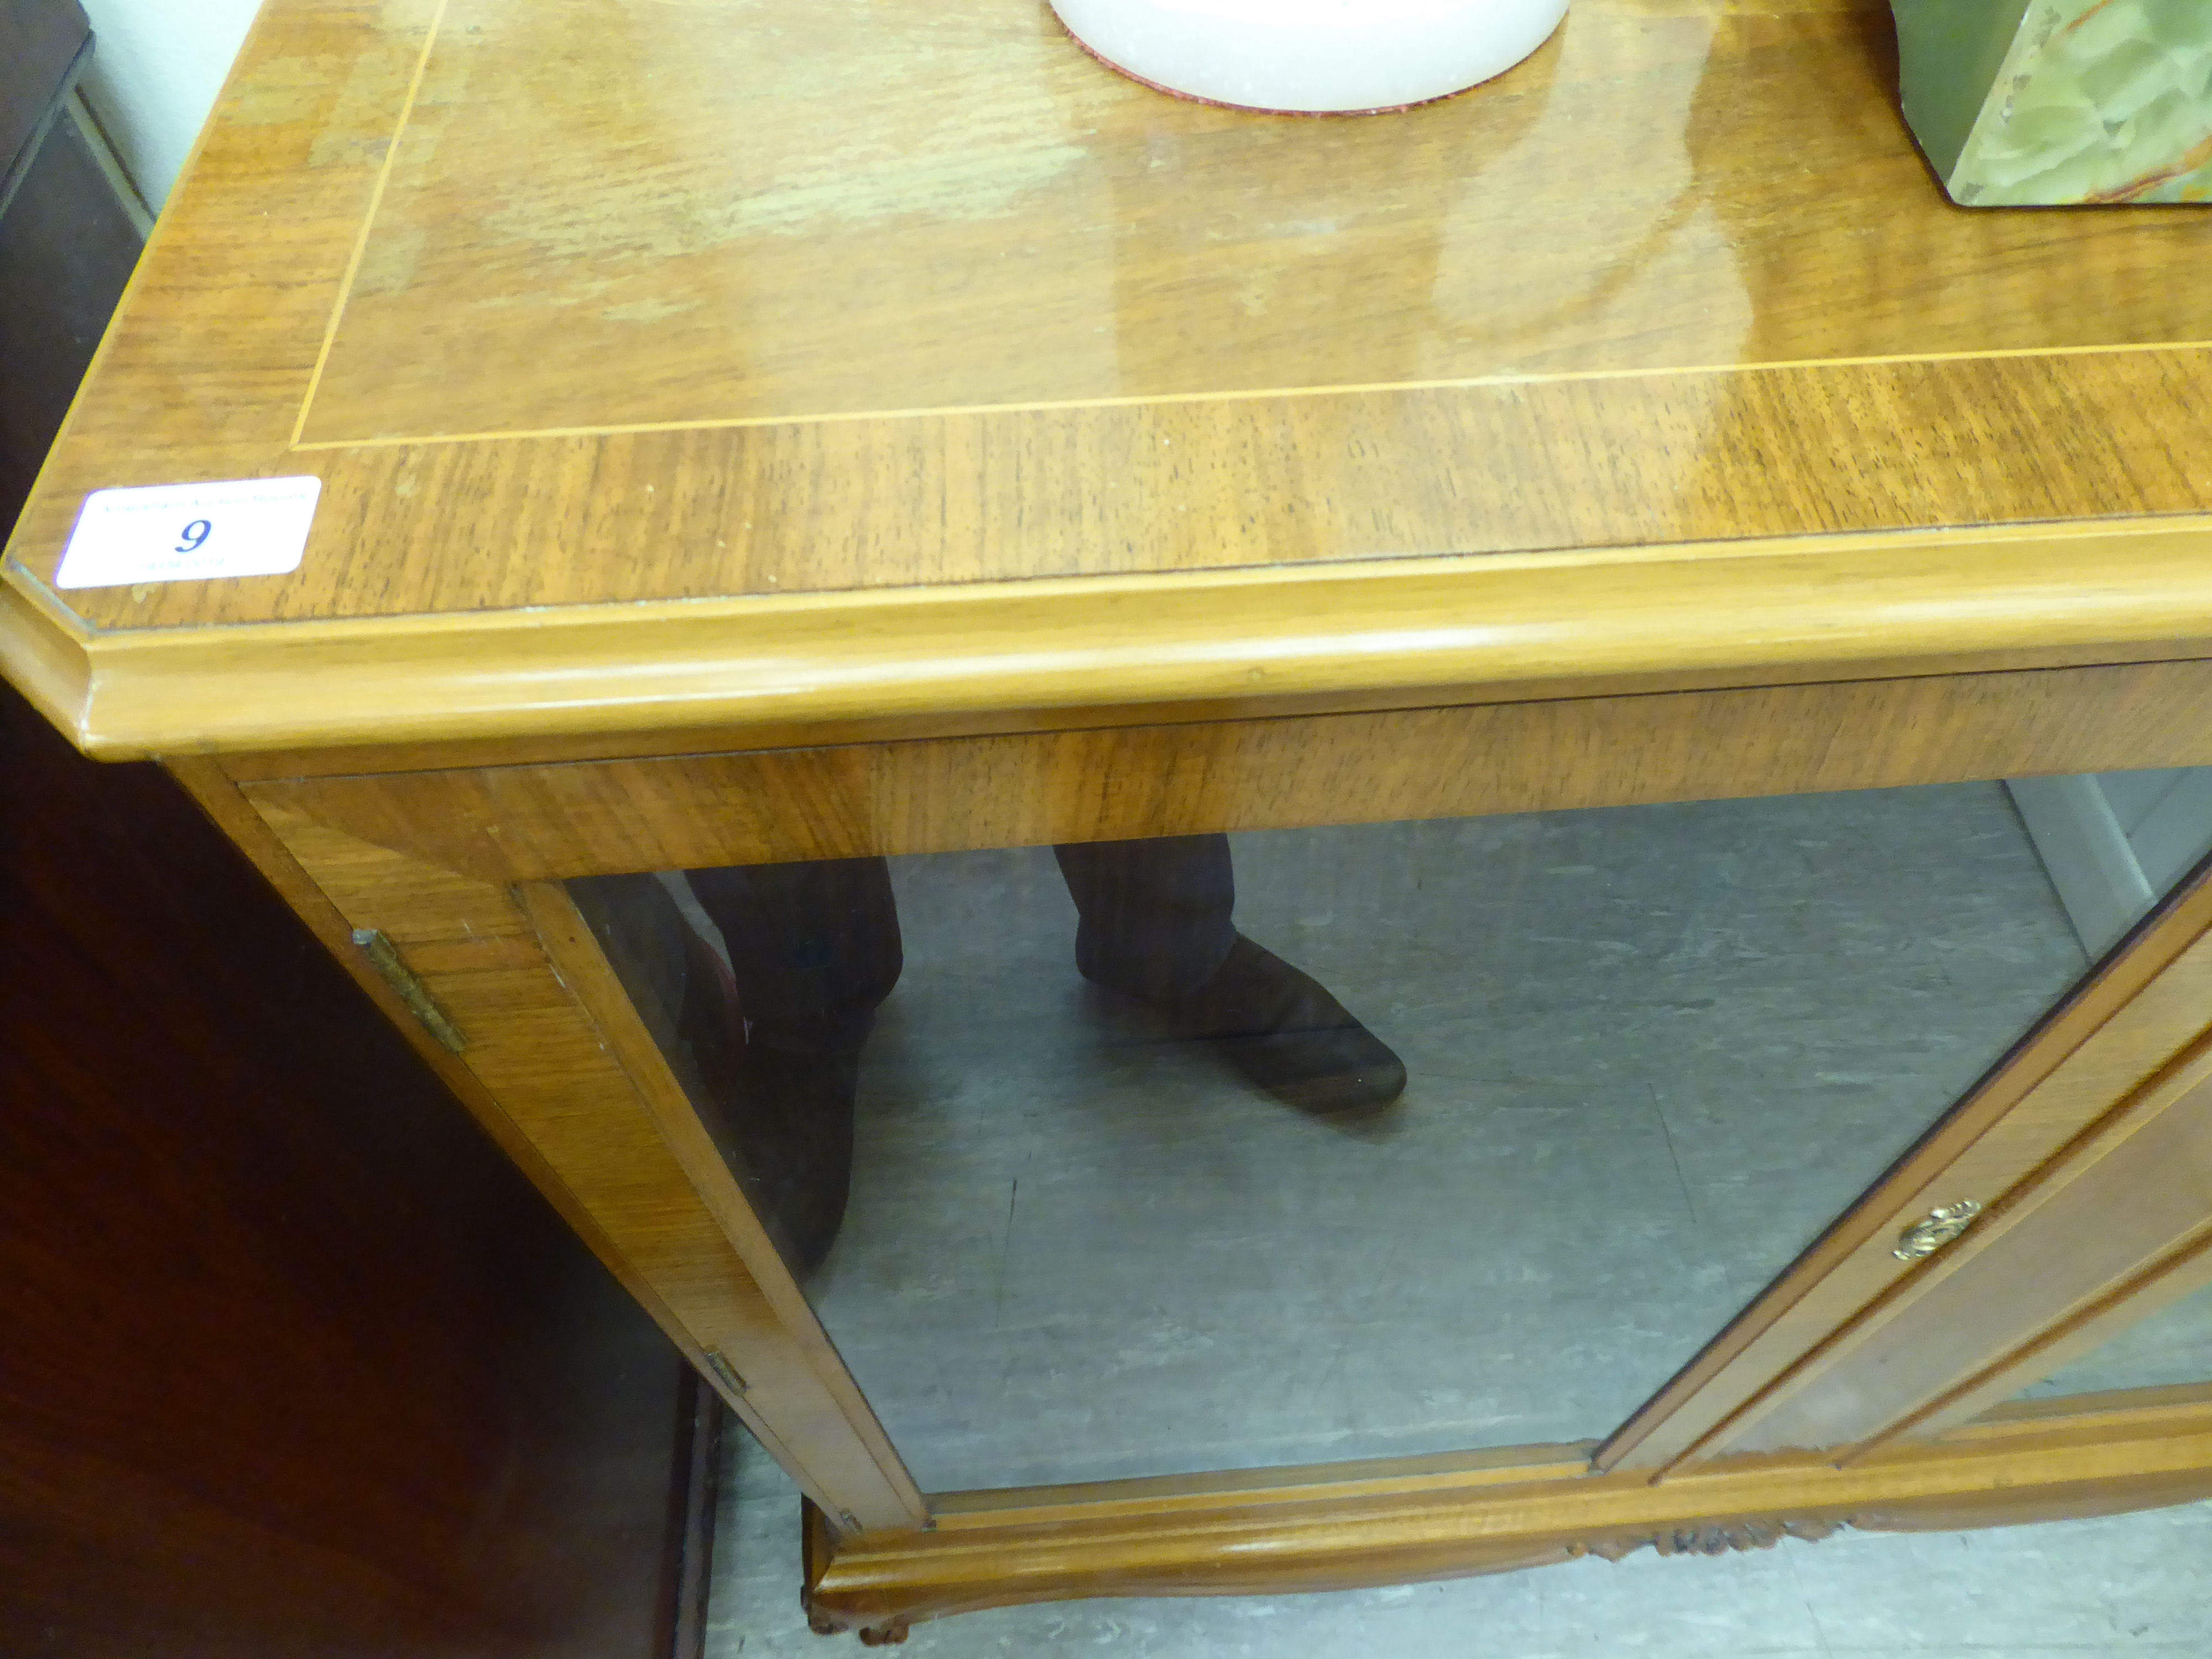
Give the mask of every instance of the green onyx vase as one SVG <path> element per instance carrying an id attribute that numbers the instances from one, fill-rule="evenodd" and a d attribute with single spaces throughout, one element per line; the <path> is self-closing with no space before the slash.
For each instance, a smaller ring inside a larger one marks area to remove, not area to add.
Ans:
<path id="1" fill-rule="evenodd" d="M 1987 206 L 2212 202 L 2212 0 L 1891 0 L 1899 28 L 1904 113 L 1951 198 L 1964 205 Z"/>

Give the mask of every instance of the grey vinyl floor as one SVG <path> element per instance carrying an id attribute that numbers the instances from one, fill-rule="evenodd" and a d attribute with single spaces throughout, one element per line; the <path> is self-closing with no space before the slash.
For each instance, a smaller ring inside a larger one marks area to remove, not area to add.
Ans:
<path id="1" fill-rule="evenodd" d="M 854 1199 L 845 1232 L 809 1288 L 827 1327 L 925 1487 L 939 1490 L 1599 1437 L 1636 1407 L 1869 1183 L 2083 970 L 2079 946 L 2003 792 L 1995 784 L 1234 836 L 1243 930 L 1319 976 L 1405 1056 L 1413 1079 L 1401 1110 L 1356 1135 L 1287 1112 L 1080 983 L 1068 962 L 1073 911 L 1042 849 L 895 860 L 908 965 L 864 1060 Z M 916 1629 L 912 1655 L 1241 1655 L 1846 1656 L 2212 1655 L 2212 1508 L 1952 1536 L 1849 1535 L 1737 1557 L 1589 1562 L 1461 1583 L 1297 1597 L 1100 1602 L 988 1612 Z M 797 1498 L 781 1470 L 734 1434 L 717 1556 L 709 1659 L 817 1652 L 798 1608 Z M 2204 1354 L 2212 1307 L 2181 1304 L 2165 1329 L 2085 1362 L 2083 1388 L 2176 1381 Z"/>
<path id="2" fill-rule="evenodd" d="M 1235 836 L 1239 927 L 1318 976 L 1406 1059 L 1412 1081 L 1401 1109 L 1355 1134 L 1291 1112 L 1079 981 L 1069 961 L 1074 911 L 1046 848 L 895 860 L 908 965 L 864 1056 L 854 1192 L 844 1233 L 809 1290 L 829 1331 L 926 1489 L 949 1490 L 1599 1438 L 1650 1395 L 1924 1129 L 2084 969 L 2080 947 L 2002 788 L 1989 784 Z"/>

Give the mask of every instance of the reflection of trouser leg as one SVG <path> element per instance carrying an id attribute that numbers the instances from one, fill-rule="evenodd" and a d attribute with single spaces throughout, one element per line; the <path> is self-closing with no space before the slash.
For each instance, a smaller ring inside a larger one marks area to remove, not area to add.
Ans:
<path id="1" fill-rule="evenodd" d="M 886 865 L 881 857 L 696 870 L 686 872 L 699 902 L 723 934 L 740 1000 L 757 1039 L 783 1048 L 835 1048 L 858 1044 L 874 1010 L 894 988 L 902 963 L 899 927 Z M 1157 1000 L 1181 996 L 1206 982 L 1225 961 L 1233 942 L 1234 881 L 1227 837 L 1211 835 L 1065 845 L 1054 850 L 1079 916 L 1075 958 L 1085 976 L 1126 994 Z"/>
<path id="2" fill-rule="evenodd" d="M 1168 1009 L 1183 1036 L 1207 1039 L 1252 1082 L 1285 1102 L 1330 1116 L 1373 1109 L 1395 1099 L 1406 1083 L 1403 1063 L 1311 977 L 1237 934 L 1232 924 L 1235 880 L 1224 835 L 1063 845 L 1054 850 L 1079 915 L 1075 955 L 1079 971 L 1097 983 Z M 802 1139 L 799 1129 L 818 1121 L 837 1131 L 833 1157 L 799 1148 L 817 1165 L 849 1158 L 850 1121 L 860 1042 L 902 966 L 899 928 L 885 860 L 875 858 L 688 872 L 692 888 L 728 945 L 737 998 L 747 1024 L 750 1085 L 725 1090 L 756 1124 L 749 1140 Z M 825 1249 L 843 1199 L 841 1176 L 808 1225 L 793 1220 L 789 1230 Z"/>
<path id="3" fill-rule="evenodd" d="M 722 934 L 752 1040 L 776 1048 L 831 1052 L 857 1048 L 875 1010 L 895 986 L 903 963 L 897 916 L 885 860 L 879 857 L 697 870 L 686 872 L 700 903 Z"/>
<path id="4" fill-rule="evenodd" d="M 1227 958 L 1237 937 L 1231 921 L 1235 884 L 1227 836 L 1217 834 L 1059 846 L 1055 853 L 1080 917 L 1076 944 L 1076 964 L 1085 977 L 1123 994 L 1156 1001 L 1186 996 L 1210 979 Z"/>

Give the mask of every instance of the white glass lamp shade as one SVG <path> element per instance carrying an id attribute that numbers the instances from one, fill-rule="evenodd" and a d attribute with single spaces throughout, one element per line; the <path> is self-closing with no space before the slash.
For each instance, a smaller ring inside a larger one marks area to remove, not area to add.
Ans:
<path id="1" fill-rule="evenodd" d="M 1397 108 L 1453 94 L 1501 73 L 1533 52 L 1559 27 L 1569 0 L 1050 0 L 1063 23 L 1091 52 L 1114 66 L 1168 91 L 1233 106 L 1284 112 L 1357 112 Z"/>

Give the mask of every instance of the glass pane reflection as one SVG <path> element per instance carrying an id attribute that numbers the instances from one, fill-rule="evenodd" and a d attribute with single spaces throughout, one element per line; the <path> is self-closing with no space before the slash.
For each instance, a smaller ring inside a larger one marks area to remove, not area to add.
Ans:
<path id="1" fill-rule="evenodd" d="M 1073 849 L 1030 848 L 578 882 L 581 902 L 757 1204 L 774 1224 L 834 1340 L 924 1486 L 945 1490 L 1439 1451 L 1602 1436 L 1660 1385 L 1929 1125 L 2084 969 L 2086 955 L 2003 785 L 1988 784 L 1251 834 Z M 1198 1037 L 1211 973 L 1240 937 L 1305 971 L 1374 1034 L 1369 1049 L 1310 995 L 1289 1024 L 1337 1045 L 1345 1076 L 1302 1095 L 1279 1074 L 1285 1056 Z"/>

